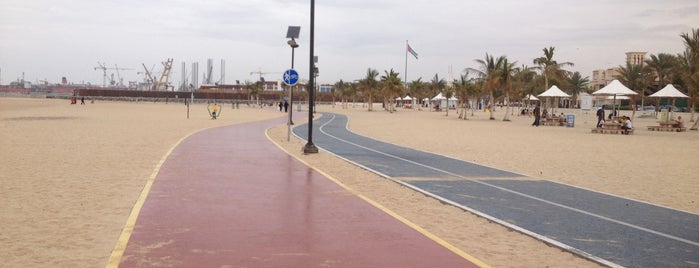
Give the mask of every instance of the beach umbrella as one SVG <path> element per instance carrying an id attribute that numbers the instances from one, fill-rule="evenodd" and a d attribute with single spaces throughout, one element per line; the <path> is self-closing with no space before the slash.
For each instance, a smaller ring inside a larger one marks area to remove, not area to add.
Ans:
<path id="1" fill-rule="evenodd" d="M 637 93 L 625 86 L 617 80 L 614 80 L 607 85 L 599 90 L 592 93 L 594 95 L 605 95 L 612 96 L 615 104 L 617 96 L 637 95 Z M 616 108 L 614 105 L 612 114 L 615 114 Z"/>
<path id="2" fill-rule="evenodd" d="M 571 97 L 571 96 L 562 91 L 562 90 L 555 85 L 554 85 L 549 88 L 549 89 L 542 93 L 536 96 L 539 97 L 546 97 L 554 99 L 556 98 L 563 97 Z M 554 111 L 552 106 L 552 108 L 552 114 Z M 548 106 L 548 101 L 547 104 Z"/>
<path id="3" fill-rule="evenodd" d="M 664 98 L 668 98 L 672 99 L 672 104 L 670 112 L 672 114 L 674 111 L 675 104 L 675 100 L 678 98 L 688 98 L 690 97 L 681 92 L 672 85 L 673 84 L 669 84 L 657 92 L 649 96 L 650 97 Z"/>

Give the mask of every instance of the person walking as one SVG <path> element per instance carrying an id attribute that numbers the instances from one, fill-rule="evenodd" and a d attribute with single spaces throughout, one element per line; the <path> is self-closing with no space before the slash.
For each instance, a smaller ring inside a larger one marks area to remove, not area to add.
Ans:
<path id="1" fill-rule="evenodd" d="M 289 111 L 288 110 L 289 105 L 288 101 L 285 100 L 284 103 L 284 111 L 285 113 Z"/>
<path id="2" fill-rule="evenodd" d="M 601 128 L 602 126 L 602 122 L 604 121 L 605 115 L 604 106 L 601 106 L 597 111 L 596 116 L 597 114 L 598 119 L 597 126 L 597 128 Z"/>
<path id="3" fill-rule="evenodd" d="M 540 123 L 541 114 L 540 110 L 540 106 L 541 105 L 537 104 L 533 111 L 534 117 L 535 117 L 535 121 L 533 122 L 532 126 L 534 126 L 538 127 Z"/>

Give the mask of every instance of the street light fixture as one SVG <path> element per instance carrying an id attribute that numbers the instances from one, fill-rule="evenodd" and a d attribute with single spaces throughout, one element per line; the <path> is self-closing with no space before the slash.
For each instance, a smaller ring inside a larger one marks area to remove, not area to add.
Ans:
<path id="1" fill-rule="evenodd" d="M 318 148 L 313 144 L 312 137 L 313 126 L 314 92 L 314 52 L 314 38 L 315 6 L 315 0 L 311 0 L 310 9 L 310 42 L 309 49 L 310 47 L 309 64 L 309 85 L 307 85 L 307 89 L 309 93 L 308 133 L 308 139 L 307 144 L 303 148 L 303 154 L 318 153 Z"/>
<path id="2" fill-rule="evenodd" d="M 288 26 L 287 34 L 286 38 L 291 38 L 287 43 L 292 49 L 291 68 L 293 71 L 294 67 L 294 52 L 295 48 L 299 47 L 298 43 L 294 39 L 299 38 L 300 30 L 300 26 Z M 289 110 L 288 121 L 289 129 L 288 140 L 290 140 L 290 126 L 294 124 L 292 119 L 293 105 L 293 86 L 289 86 Z"/>

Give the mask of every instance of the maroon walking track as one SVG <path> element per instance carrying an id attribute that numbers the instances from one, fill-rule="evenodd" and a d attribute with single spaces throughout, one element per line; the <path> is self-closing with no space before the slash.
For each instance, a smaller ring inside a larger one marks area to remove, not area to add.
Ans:
<path id="1" fill-rule="evenodd" d="M 284 119 L 269 120 L 210 129 L 193 134 L 178 145 L 167 158 L 156 177 L 139 215 L 121 260 L 120 267 L 143 267 L 164 266 L 187 267 L 478 267 L 472 263 L 346 190 L 276 147 L 264 134 L 267 128 L 284 123 Z"/>

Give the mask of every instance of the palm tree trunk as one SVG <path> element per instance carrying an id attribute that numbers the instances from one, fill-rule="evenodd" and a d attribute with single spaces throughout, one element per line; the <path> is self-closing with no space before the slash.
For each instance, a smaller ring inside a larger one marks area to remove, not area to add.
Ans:
<path id="1" fill-rule="evenodd" d="M 510 121 L 509 114 L 510 110 L 509 99 L 509 92 L 506 92 L 505 95 L 505 100 L 504 100 L 506 104 L 505 115 L 503 119 L 503 121 Z"/>
<path id="2" fill-rule="evenodd" d="M 494 115 L 494 108 L 495 104 L 494 101 L 494 97 L 493 90 L 491 90 L 490 93 L 489 108 L 490 116 L 489 120 L 495 120 Z"/>

